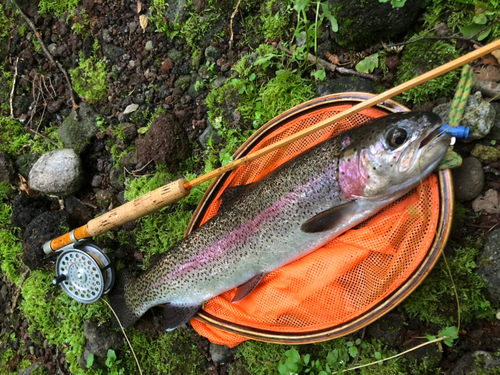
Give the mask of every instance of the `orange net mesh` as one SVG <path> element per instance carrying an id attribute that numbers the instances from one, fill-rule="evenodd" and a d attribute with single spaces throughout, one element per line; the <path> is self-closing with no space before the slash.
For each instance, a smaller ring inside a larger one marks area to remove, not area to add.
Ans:
<path id="1" fill-rule="evenodd" d="M 433 241 L 439 214 L 439 195 L 437 178 L 432 174 L 418 187 L 404 197 L 389 205 L 375 216 L 307 256 L 287 265 L 268 274 L 250 294 L 238 303 L 231 303 L 235 289 L 226 292 L 208 301 L 203 309 L 216 317 L 252 328 L 278 332 L 300 333 L 324 329 L 343 324 L 367 312 L 401 286 L 420 265 Z M 220 205 L 220 196 L 226 188 L 251 183 L 260 179 L 275 168 L 303 151 L 328 138 L 340 134 L 357 125 L 387 114 L 387 112 L 376 108 L 370 108 L 341 122 L 334 124 L 301 140 L 243 166 L 232 172 L 206 211 L 202 223 L 214 216 Z M 253 152 L 349 108 L 352 104 L 343 104 L 310 112 L 292 119 L 265 137 L 253 148 Z M 246 339 L 193 319 L 191 323 L 197 332 L 215 343 L 234 347 Z"/>

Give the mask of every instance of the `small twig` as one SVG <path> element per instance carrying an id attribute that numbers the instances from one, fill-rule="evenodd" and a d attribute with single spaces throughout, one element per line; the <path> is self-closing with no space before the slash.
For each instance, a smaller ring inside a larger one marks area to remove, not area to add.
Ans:
<path id="1" fill-rule="evenodd" d="M 467 226 L 478 228 L 485 229 L 490 229 L 491 227 L 492 226 L 482 225 L 475 224 L 469 223 L 465 223 L 466 227 Z"/>
<path id="2" fill-rule="evenodd" d="M 47 58 L 48 58 L 52 65 L 57 66 L 64 76 L 69 86 L 70 96 L 72 103 L 73 111 L 75 111 L 76 118 L 78 121 L 78 117 L 77 110 L 78 106 L 75 101 L 73 93 L 73 89 L 68 75 L 66 71 L 61 64 L 57 61 L 55 61 L 50 53 L 47 49 L 40 35 L 31 21 L 24 13 L 19 6 L 16 1 L 17 0 L 12 0 L 12 2 L 28 25 L 33 31 L 39 42 Z"/>
<path id="3" fill-rule="evenodd" d="M 379 81 L 379 77 L 371 74 L 361 73 L 351 69 L 340 67 L 327 61 L 313 55 L 309 52 L 307 59 L 310 63 L 319 65 L 325 69 L 332 72 L 336 71 L 342 74 L 349 75 L 358 76 L 364 78 L 370 79 L 375 81 Z M 291 55 L 295 53 L 283 47 L 280 44 L 275 47 L 282 50 Z"/>
<path id="4" fill-rule="evenodd" d="M 94 208 L 92 209 L 97 209 L 98 207 L 90 203 L 86 202 L 83 201 L 75 197 L 72 197 L 75 199 L 80 203 L 89 207 Z"/>
<path id="5" fill-rule="evenodd" d="M 13 79 L 12 88 L 10 96 L 10 118 L 13 119 L 14 119 L 13 99 L 14 97 L 15 88 L 17 75 L 18 75 L 18 62 L 19 58 L 16 58 L 15 65 L 15 70 Z"/>
<path id="6" fill-rule="evenodd" d="M 42 134 L 35 130 L 30 128 L 31 127 L 26 127 L 28 130 L 41 137 L 54 145 L 54 146 L 59 147 L 59 145 L 54 141 L 48 138 Z"/>
<path id="7" fill-rule="evenodd" d="M 233 20 L 237 13 L 242 0 L 239 0 L 231 16 L 230 21 L 230 30 L 231 34 L 229 44 L 229 50 L 231 50 L 233 41 L 234 34 L 233 33 Z"/>
<path id="8" fill-rule="evenodd" d="M 15 310 L 17 302 L 18 299 L 21 291 L 22 286 L 28 275 L 30 271 L 28 268 L 22 275 L 20 283 L 17 289 L 13 299 L 13 303 L 11 309 L 11 314 L 13 314 Z"/>

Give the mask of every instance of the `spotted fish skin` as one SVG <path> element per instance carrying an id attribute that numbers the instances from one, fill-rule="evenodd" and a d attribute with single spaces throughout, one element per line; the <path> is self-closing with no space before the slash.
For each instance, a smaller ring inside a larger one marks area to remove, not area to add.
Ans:
<path id="1" fill-rule="evenodd" d="M 151 307 L 166 303 L 171 313 L 177 311 L 184 316 L 167 323 L 167 328 L 174 328 L 188 320 L 202 303 L 221 293 L 243 284 L 260 274 L 265 274 L 306 255 L 376 213 L 386 205 L 405 194 L 431 172 L 440 161 L 449 144 L 450 137 L 445 134 L 430 140 L 442 123 L 437 115 L 425 112 L 389 115 L 343 135 L 322 142 L 287 162 L 257 182 L 239 189 L 239 195 L 227 203 L 223 203 L 217 215 L 175 245 L 147 270 L 134 279 L 122 274 L 118 278 L 117 286 L 110 292 L 110 301 L 125 327 L 130 326 Z"/>

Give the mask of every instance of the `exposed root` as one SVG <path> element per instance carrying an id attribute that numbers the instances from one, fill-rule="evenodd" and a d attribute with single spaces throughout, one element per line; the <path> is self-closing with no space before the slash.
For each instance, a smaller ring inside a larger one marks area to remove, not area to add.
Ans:
<path id="1" fill-rule="evenodd" d="M 37 38 L 37 39 L 41 46 L 44 53 L 52 65 L 57 66 L 64 76 L 66 80 L 70 90 L 70 96 L 72 103 L 72 108 L 77 116 L 76 118 L 78 119 L 78 115 L 76 111 L 78 107 L 75 101 L 72 87 L 71 82 L 68 75 L 66 71 L 63 67 L 59 62 L 54 60 L 54 59 L 50 53 L 47 49 L 40 35 L 31 21 L 24 13 L 19 6 L 16 1 L 17 0 L 12 0 L 12 4 L 16 7 L 20 14 L 28 25 L 32 30 Z"/>
<path id="2" fill-rule="evenodd" d="M 242 0 L 239 0 L 231 16 L 230 21 L 230 33 L 231 33 L 230 37 L 229 46 L 229 50 L 231 50 L 233 41 L 234 34 L 233 31 L 233 20 L 237 13 Z"/>
<path id="3" fill-rule="evenodd" d="M 13 79 L 12 88 L 10 96 L 10 118 L 13 119 L 14 119 L 13 99 L 14 97 L 15 88 L 17 75 L 18 75 L 18 64 L 19 58 L 16 58 L 15 65 L 15 71 Z"/>

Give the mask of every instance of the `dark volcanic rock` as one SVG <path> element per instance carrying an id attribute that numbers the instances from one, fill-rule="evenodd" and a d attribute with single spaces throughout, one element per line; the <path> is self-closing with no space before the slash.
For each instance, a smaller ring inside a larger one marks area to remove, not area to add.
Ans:
<path id="1" fill-rule="evenodd" d="M 13 164 L 10 158 L 2 151 L 0 151 L 0 182 L 10 183 L 14 177 L 15 176 L 15 172 Z"/>
<path id="2" fill-rule="evenodd" d="M 121 349 L 124 345 L 124 342 L 122 334 L 114 331 L 108 327 L 104 326 L 99 326 L 94 322 L 90 320 L 86 320 L 84 323 L 84 336 L 86 340 L 84 352 L 82 356 L 79 360 L 80 365 L 84 368 L 87 368 L 87 359 L 90 354 L 94 354 L 94 361 L 93 368 L 107 368 L 105 364 L 107 357 L 108 349 L 117 350 Z"/>
<path id="3" fill-rule="evenodd" d="M 139 159 L 142 163 L 147 163 L 153 160 L 157 163 L 166 164 L 169 168 L 173 170 L 177 169 L 179 162 L 183 161 L 187 156 L 189 151 L 189 145 L 187 136 L 185 130 L 175 119 L 173 115 L 169 114 L 160 114 L 153 122 L 145 137 L 136 141 L 136 145 Z"/>
<path id="4" fill-rule="evenodd" d="M 70 218 L 69 212 L 61 211 L 49 211 L 43 213 L 35 218 L 27 227 L 23 236 L 22 247 L 22 259 L 24 263 L 31 270 L 35 270 L 54 261 L 54 258 L 47 256 L 43 250 L 43 244 L 52 239 L 61 236 L 66 232 L 62 227 L 71 227 L 69 222 Z"/>
<path id="5" fill-rule="evenodd" d="M 398 346 L 402 344 L 404 340 L 407 328 L 405 319 L 402 315 L 395 312 L 390 312 L 367 327 L 368 333 L 375 338 L 384 338 L 387 342 L 389 344 L 393 346 Z"/>
<path id="6" fill-rule="evenodd" d="M 81 103 L 79 110 L 79 119 L 77 120 L 74 111 L 69 116 L 65 118 L 58 130 L 58 136 L 65 147 L 74 149 L 76 153 L 81 153 L 87 146 L 90 142 L 90 139 L 98 133 L 99 129 L 96 123 L 97 119 L 97 115 L 90 106 L 85 103 Z"/>
<path id="7" fill-rule="evenodd" d="M 49 211 L 52 203 L 52 200 L 44 196 L 38 195 L 33 197 L 29 197 L 25 194 L 20 194 L 14 199 L 13 204 L 13 212 L 11 217 L 11 221 L 13 225 L 23 228 L 26 228 L 31 222 L 35 218 L 45 212 Z"/>
<path id="8" fill-rule="evenodd" d="M 334 93 L 345 92 L 360 92 L 375 93 L 375 84 L 371 81 L 367 79 L 359 77 L 351 77 L 345 76 L 340 78 L 328 80 L 323 82 L 319 82 L 317 86 L 317 92 L 318 96 L 324 96 L 329 95 Z"/>
<path id="9" fill-rule="evenodd" d="M 340 8 L 340 10 L 336 15 L 339 25 L 342 25 L 334 35 L 335 40 L 341 45 L 356 49 L 367 45 L 372 42 L 398 34 L 408 29 L 417 17 L 421 7 L 420 0 L 408 0 L 402 8 L 393 8 L 390 2 L 382 3 L 378 1 L 350 0 L 329 0 L 330 8 Z"/>
<path id="10" fill-rule="evenodd" d="M 494 302 L 498 303 L 500 300 L 500 228 L 497 228 L 487 235 L 484 248 L 478 260 L 478 264 L 477 273 L 484 278 L 489 296 Z"/>

